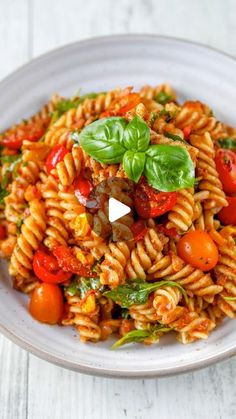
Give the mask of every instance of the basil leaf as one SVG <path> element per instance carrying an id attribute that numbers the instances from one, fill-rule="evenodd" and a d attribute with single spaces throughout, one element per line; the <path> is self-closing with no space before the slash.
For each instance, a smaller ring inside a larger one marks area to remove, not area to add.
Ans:
<path id="1" fill-rule="evenodd" d="M 126 122 L 124 118 L 118 117 L 111 117 L 98 120 L 90 124 L 83 129 L 79 135 L 77 139 L 84 151 L 96 160 L 102 163 L 111 164 L 118 163 L 122 161 L 123 156 L 126 151 L 122 143 L 124 132 L 126 126 Z"/>
<path id="2" fill-rule="evenodd" d="M 10 163 L 15 162 L 19 160 L 21 156 L 17 155 L 9 155 L 5 156 L 1 156 L 0 158 L 0 161 L 3 163 Z"/>
<path id="3" fill-rule="evenodd" d="M 16 155 L 14 156 L 2 156 L 1 159 L 2 162 L 10 163 L 10 164 L 6 169 L 1 182 L 1 189 L 4 190 L 7 186 L 10 180 L 10 176 L 11 172 L 14 177 L 18 176 L 17 175 L 17 165 L 21 162 L 22 156 L 20 155 Z M 4 195 L 5 193 L 5 196 L 4 197 L 8 195 L 8 192 L 6 191 L 1 193 Z"/>
<path id="4" fill-rule="evenodd" d="M 123 168 L 129 179 L 133 180 L 136 184 L 138 182 L 143 172 L 145 164 L 145 153 L 137 152 L 135 152 L 131 150 L 127 150 L 124 155 L 123 158 Z"/>
<path id="5" fill-rule="evenodd" d="M 178 141 L 182 142 L 186 144 L 189 144 L 186 141 L 179 136 L 177 135 L 175 135 L 166 131 L 164 131 L 165 138 L 166 137 L 172 139 L 174 141 Z"/>
<path id="6" fill-rule="evenodd" d="M 139 116 L 135 116 L 133 120 L 128 124 L 125 130 L 124 135 L 123 143 L 125 147 L 129 150 L 137 151 L 141 151 L 142 152 L 147 150 L 150 140 L 150 131 L 147 125 Z"/>
<path id="7" fill-rule="evenodd" d="M 100 284 L 100 282 L 99 278 L 92 278 L 78 277 L 78 279 L 74 281 L 67 287 L 65 287 L 65 291 L 71 296 L 76 296 L 74 295 L 79 294 L 80 298 L 84 298 L 87 292 L 92 289 L 95 290 L 99 290 L 102 292 L 104 291 L 104 287 Z"/>
<path id="8" fill-rule="evenodd" d="M 105 94 L 105 92 L 95 93 L 91 92 L 93 93 L 89 93 L 82 96 L 71 99 L 64 99 L 59 102 L 58 103 L 56 106 L 56 110 L 61 114 L 65 113 L 66 112 L 71 109 L 76 108 L 88 98 L 89 99 L 94 99 L 100 94 Z"/>
<path id="9" fill-rule="evenodd" d="M 122 308 L 121 311 L 121 316 L 123 319 L 127 319 L 131 318 L 130 314 L 128 309 L 124 308 Z"/>
<path id="10" fill-rule="evenodd" d="M 164 105 L 171 101 L 173 98 L 172 96 L 163 91 L 162 91 L 158 93 L 154 99 L 154 100 L 163 105 Z"/>
<path id="11" fill-rule="evenodd" d="M 233 138 L 227 137 L 229 138 L 223 138 L 218 140 L 218 142 L 221 147 L 221 148 L 226 149 L 230 149 L 236 151 L 236 140 L 233 139 Z"/>
<path id="12" fill-rule="evenodd" d="M 4 204 L 4 198 L 9 195 L 9 192 L 5 189 L 0 188 L 0 204 Z"/>
<path id="13" fill-rule="evenodd" d="M 160 281 L 152 283 L 133 281 L 130 284 L 120 285 L 116 288 L 105 292 L 103 295 L 111 299 L 118 304 L 123 308 L 128 308 L 134 304 L 144 304 L 146 303 L 151 292 L 155 291 L 161 287 L 165 286 L 176 287 L 180 289 L 186 299 L 188 298 L 186 292 L 181 285 L 175 282 L 166 280 L 168 281 Z"/>
<path id="14" fill-rule="evenodd" d="M 144 173 L 147 179 L 149 184 L 160 191 L 169 192 L 178 190 L 184 188 L 189 188 L 194 185 L 195 177 L 195 173 L 194 166 L 188 151 L 181 147 L 161 144 L 149 147 L 147 153 L 145 169 Z"/>
<path id="15" fill-rule="evenodd" d="M 151 327 L 150 329 L 142 330 L 133 330 L 129 332 L 120 339 L 114 343 L 111 349 L 116 349 L 121 346 L 129 343 L 136 342 L 143 342 L 146 338 L 150 338 L 154 341 L 159 339 L 159 337 L 160 333 L 164 333 L 168 332 L 172 329 L 161 325 L 156 325 L 158 326 Z"/>

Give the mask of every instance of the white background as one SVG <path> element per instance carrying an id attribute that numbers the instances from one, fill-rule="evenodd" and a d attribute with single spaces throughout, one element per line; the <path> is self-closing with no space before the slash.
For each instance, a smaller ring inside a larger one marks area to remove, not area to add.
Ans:
<path id="1" fill-rule="evenodd" d="M 49 364 L 25 352 L 0 335 L 0 419 L 42 418 L 121 419 L 125 418 L 136 419 L 188 419 L 197 418 L 230 419 L 236 417 L 235 358 L 201 371 L 169 378 L 146 380 L 122 380 L 95 378 L 68 371 Z M 37 55 L 63 44 L 93 36 L 120 33 L 152 33 L 176 36 L 204 43 L 236 56 L 236 0 L 40 0 L 0 0 L 0 78 Z"/>

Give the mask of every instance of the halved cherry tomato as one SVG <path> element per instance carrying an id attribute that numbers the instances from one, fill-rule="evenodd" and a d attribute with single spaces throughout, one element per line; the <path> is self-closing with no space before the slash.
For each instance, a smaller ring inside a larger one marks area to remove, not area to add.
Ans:
<path id="1" fill-rule="evenodd" d="M 48 283 L 52 283 L 56 284 L 65 282 L 72 276 L 72 272 L 64 271 L 66 270 L 61 269 L 56 257 L 41 250 L 37 250 L 35 254 L 33 260 L 33 269 L 36 276 L 42 281 Z"/>
<path id="2" fill-rule="evenodd" d="M 227 201 L 229 205 L 227 207 L 223 207 L 219 213 L 218 212 L 218 217 L 222 224 L 227 225 L 231 225 L 229 224 L 236 225 L 236 197 L 226 197 Z"/>
<path id="3" fill-rule="evenodd" d="M 0 225 L 0 240 L 4 240 L 6 237 L 6 228 L 2 225 Z"/>
<path id="4" fill-rule="evenodd" d="M 69 151 L 62 145 L 58 144 L 54 146 L 50 152 L 46 160 L 46 168 L 49 175 L 51 171 L 51 170 L 56 167 L 57 163 L 58 163 L 63 160 L 65 156 Z"/>
<path id="5" fill-rule="evenodd" d="M 81 174 L 75 180 L 73 184 L 74 188 L 74 192 L 76 197 L 81 204 L 85 206 L 86 206 L 87 200 L 89 196 L 93 189 L 93 185 L 91 181 L 88 179 L 86 177 L 84 172 L 81 172 Z"/>
<path id="6" fill-rule="evenodd" d="M 191 125 L 188 125 L 183 128 L 184 137 L 186 140 L 190 138 L 189 137 L 191 133 L 192 127 Z"/>
<path id="7" fill-rule="evenodd" d="M 176 203 L 177 198 L 178 194 L 177 192 L 159 192 L 147 184 L 146 178 L 142 177 L 137 186 L 135 190 L 134 197 L 134 202 L 135 208 L 138 214 L 142 218 L 147 218 L 160 216 L 170 210 Z"/>
<path id="8" fill-rule="evenodd" d="M 62 246 L 58 246 L 53 249 L 53 253 L 57 260 L 58 264 L 63 270 L 64 271 L 69 272 L 80 275 L 81 276 L 88 277 L 92 277 L 95 275 L 91 271 L 89 267 L 85 266 L 83 266 L 81 262 L 73 255 L 72 250 L 72 249 L 67 246 L 66 246 L 60 245 Z"/>
<path id="9" fill-rule="evenodd" d="M 183 235 L 177 244 L 177 248 L 178 254 L 183 260 L 191 265 L 204 271 L 208 271 L 214 268 L 218 261 L 218 250 L 215 244 L 212 239 L 208 233 L 202 230 L 197 230 L 193 231 L 189 231 L 184 236 Z"/>
<path id="10" fill-rule="evenodd" d="M 18 149 L 22 146 L 23 140 L 26 140 L 34 142 L 37 141 L 44 135 L 46 126 L 45 127 L 46 123 L 44 120 L 44 123 L 40 122 L 36 123 L 29 123 L 23 126 L 21 126 L 16 129 L 9 130 L 6 134 L 1 140 L 0 143 L 10 149 Z"/>
<path id="11" fill-rule="evenodd" d="M 123 116 L 129 111 L 137 106 L 141 101 L 140 95 L 136 93 L 129 93 L 128 95 L 118 98 L 113 101 L 109 107 L 109 109 L 101 114 L 100 118 L 103 118 L 111 116 Z"/>
<path id="12" fill-rule="evenodd" d="M 216 163 L 216 168 L 219 174 L 219 177 L 222 183 L 224 191 L 229 194 L 234 193 L 236 193 L 236 153 L 230 150 L 223 149 L 219 149 L 217 152 L 215 161 Z"/>
<path id="13" fill-rule="evenodd" d="M 63 297 L 62 291 L 58 285 L 45 283 L 41 283 L 34 289 L 29 305 L 29 310 L 31 315 L 37 320 L 44 323 L 51 324 L 56 324 L 61 320 L 63 313 L 64 306 Z"/>
<path id="14" fill-rule="evenodd" d="M 136 241 L 138 241 L 142 239 L 145 235 L 148 229 L 147 228 L 143 220 L 138 220 L 138 221 L 134 223 L 131 227 L 131 231 L 133 235 L 133 239 Z"/>

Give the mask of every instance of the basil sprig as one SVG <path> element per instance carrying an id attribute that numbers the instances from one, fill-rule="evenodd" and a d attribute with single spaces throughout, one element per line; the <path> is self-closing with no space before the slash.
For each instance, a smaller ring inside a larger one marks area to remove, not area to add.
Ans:
<path id="1" fill-rule="evenodd" d="M 125 172 L 130 179 L 137 183 L 144 172 L 149 184 L 160 191 L 170 192 L 183 188 L 188 188 L 194 186 L 194 166 L 188 151 L 179 146 L 163 145 L 158 145 L 150 146 L 150 131 L 148 126 L 139 116 L 135 116 L 133 120 L 129 123 L 122 117 L 112 117 L 101 119 L 90 124 L 79 133 L 73 132 L 73 140 L 81 145 L 85 152 L 99 162 L 108 164 L 119 163 L 123 162 L 123 167 Z"/>
<path id="2" fill-rule="evenodd" d="M 187 296 L 186 292 L 181 285 L 175 282 L 171 281 L 160 281 L 153 283 L 148 283 L 144 281 L 138 280 L 134 280 L 130 284 L 120 285 L 118 287 L 108 291 L 104 292 L 103 295 L 111 299 L 118 304 L 123 308 L 128 308 L 134 304 L 144 304 L 146 303 L 151 292 L 153 292 L 164 286 L 177 287 L 182 293 L 187 300 Z"/>
<path id="3" fill-rule="evenodd" d="M 6 190 L 7 186 L 10 181 L 11 176 L 16 177 L 17 175 L 17 168 L 22 159 L 22 155 L 11 155 L 9 156 L 1 156 L 0 158 L 0 162 L 3 163 L 9 163 L 9 165 L 6 169 L 0 184 L 0 204 L 4 204 L 4 198 L 10 193 Z"/>
<path id="4" fill-rule="evenodd" d="M 218 142 L 221 148 L 226 149 L 230 149 L 234 151 L 236 151 L 236 140 L 232 138 L 228 137 L 226 138 L 222 138 L 218 140 Z"/>
<path id="5" fill-rule="evenodd" d="M 171 328 L 163 326 L 164 325 L 155 325 L 157 326 L 153 326 L 148 329 L 144 330 L 133 330 L 124 335 L 122 338 L 115 342 L 111 348 L 112 349 L 116 349 L 121 346 L 134 342 L 142 342 L 146 339 L 149 338 L 153 341 L 154 341 L 158 340 L 161 333 L 165 333 L 170 332 Z"/>
<path id="6" fill-rule="evenodd" d="M 69 296 L 74 296 L 78 294 L 82 298 L 84 298 L 88 291 L 93 290 L 99 290 L 103 292 L 104 288 L 100 283 L 100 282 L 99 278 L 93 277 L 95 278 L 91 278 L 79 277 L 78 280 L 73 281 L 68 287 L 65 287 L 65 290 Z"/>
<path id="7" fill-rule="evenodd" d="M 149 184 L 153 187 L 162 191 L 167 192 L 175 191 L 179 189 L 192 187 L 194 185 L 195 177 L 195 172 L 193 163 L 187 150 L 181 147 L 161 144 L 162 145 L 154 145 L 149 148 L 147 154 L 145 169 L 144 173 Z"/>

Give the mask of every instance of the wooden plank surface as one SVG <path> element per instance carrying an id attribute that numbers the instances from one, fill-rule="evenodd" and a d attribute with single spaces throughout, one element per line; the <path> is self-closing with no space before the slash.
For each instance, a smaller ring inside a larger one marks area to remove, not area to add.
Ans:
<path id="1" fill-rule="evenodd" d="M 236 365 L 236 357 L 220 364 L 197 372 L 170 378 L 146 380 L 123 380 L 96 378 L 74 373 L 49 364 L 27 353 L 0 335 L 0 419 L 18 418 L 43 419 L 51 418 L 116 419 L 149 419 L 153 417 L 164 419 L 204 419 L 210 417 L 217 419 L 230 419 L 236 417 L 236 389 L 234 383 L 234 369 Z M 0 0 L 0 54 L 1 58 L 0 79 L 30 58 L 58 46 L 86 37 L 117 33 L 128 33 L 132 32 L 165 34 L 195 40 L 221 49 L 236 56 L 236 7 L 235 0 L 172 0 L 159 1 L 155 0 L 121 0 L 117 1 L 105 0 L 90 0 L 86 2 L 81 0 Z"/>

